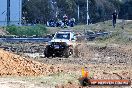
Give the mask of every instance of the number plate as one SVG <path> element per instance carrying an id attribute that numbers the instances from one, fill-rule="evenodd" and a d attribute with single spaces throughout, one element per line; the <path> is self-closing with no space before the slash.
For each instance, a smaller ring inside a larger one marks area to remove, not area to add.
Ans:
<path id="1" fill-rule="evenodd" d="M 55 50 L 56 49 L 59 49 L 59 45 L 54 45 Z"/>

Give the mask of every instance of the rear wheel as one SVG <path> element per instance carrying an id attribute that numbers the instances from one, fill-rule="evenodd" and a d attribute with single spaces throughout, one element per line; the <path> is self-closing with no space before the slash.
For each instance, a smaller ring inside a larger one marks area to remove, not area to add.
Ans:
<path id="1" fill-rule="evenodd" d="M 49 58 L 52 54 L 49 52 L 49 46 L 46 46 L 45 51 L 44 49 L 44 53 L 45 57 Z"/>

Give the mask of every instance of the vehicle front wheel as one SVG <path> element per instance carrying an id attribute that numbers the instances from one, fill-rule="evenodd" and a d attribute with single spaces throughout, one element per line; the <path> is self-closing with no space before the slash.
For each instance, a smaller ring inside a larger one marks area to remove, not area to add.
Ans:
<path id="1" fill-rule="evenodd" d="M 63 53 L 63 55 L 66 59 L 67 58 L 70 56 L 70 49 L 68 48 L 66 48 Z"/>
<path id="2" fill-rule="evenodd" d="M 45 57 L 49 58 L 51 55 L 51 53 L 49 51 L 49 46 L 46 46 L 45 51 L 44 49 L 44 53 Z"/>

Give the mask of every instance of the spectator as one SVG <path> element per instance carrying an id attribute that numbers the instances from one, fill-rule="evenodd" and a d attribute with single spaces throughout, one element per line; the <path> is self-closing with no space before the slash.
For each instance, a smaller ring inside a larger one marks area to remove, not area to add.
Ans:
<path id="1" fill-rule="evenodd" d="M 68 20 L 68 18 L 66 14 L 64 14 L 63 18 L 64 26 L 67 26 Z"/>
<path id="2" fill-rule="evenodd" d="M 68 20 L 68 18 L 66 14 L 65 13 L 63 17 L 64 21 Z"/>
<path id="3" fill-rule="evenodd" d="M 62 22 L 59 18 L 56 23 L 56 27 L 61 27 L 62 23 Z"/>
<path id="4" fill-rule="evenodd" d="M 74 27 L 75 23 L 75 18 L 71 18 L 70 21 L 70 26 L 73 27 Z"/>
<path id="5" fill-rule="evenodd" d="M 55 27 L 55 24 L 53 19 L 52 18 L 49 22 L 50 27 Z"/>
<path id="6" fill-rule="evenodd" d="M 118 16 L 116 9 L 112 15 L 112 22 L 114 29 L 116 25 L 116 20 L 118 17 Z"/>

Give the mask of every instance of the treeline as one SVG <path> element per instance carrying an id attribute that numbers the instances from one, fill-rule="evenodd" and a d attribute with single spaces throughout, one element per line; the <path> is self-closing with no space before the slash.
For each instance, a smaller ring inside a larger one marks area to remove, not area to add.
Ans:
<path id="1" fill-rule="evenodd" d="M 86 8 L 87 4 L 86 1 L 88 0 L 23 0 L 23 23 L 30 23 L 34 24 L 35 23 L 39 23 L 44 24 L 51 19 L 57 20 L 58 19 L 62 19 L 63 15 L 66 14 L 67 14 L 69 18 L 73 18 L 73 17 L 80 23 L 86 23 Z M 119 14 L 119 18 L 128 19 L 132 19 L 132 12 L 131 14 L 132 6 L 132 1 L 130 0 L 96 0 L 89 0 L 89 12 L 90 18 L 93 23 L 102 21 L 111 19 L 111 15 L 115 9 L 116 10 L 117 10 Z M 80 10 L 79 21 L 78 19 L 78 5 Z"/>

